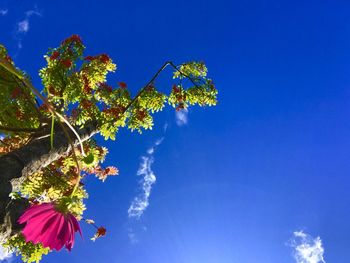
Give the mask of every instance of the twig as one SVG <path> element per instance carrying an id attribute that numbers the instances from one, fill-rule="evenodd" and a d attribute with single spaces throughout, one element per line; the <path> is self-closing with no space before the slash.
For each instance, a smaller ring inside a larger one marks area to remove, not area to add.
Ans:
<path id="1" fill-rule="evenodd" d="M 127 111 L 130 106 L 138 99 L 151 83 L 152 84 L 154 81 L 159 75 L 167 66 L 172 64 L 172 62 L 168 61 L 164 63 L 156 73 L 150 80 L 140 91 L 129 103 L 125 108 L 123 112 L 121 113 L 123 114 Z"/>
<path id="2" fill-rule="evenodd" d="M 176 65 L 172 62 L 169 62 L 169 66 L 170 65 L 177 71 L 182 75 L 189 79 L 192 83 L 193 84 L 198 88 L 199 88 L 198 84 L 196 84 L 194 80 L 189 76 L 178 69 Z"/>

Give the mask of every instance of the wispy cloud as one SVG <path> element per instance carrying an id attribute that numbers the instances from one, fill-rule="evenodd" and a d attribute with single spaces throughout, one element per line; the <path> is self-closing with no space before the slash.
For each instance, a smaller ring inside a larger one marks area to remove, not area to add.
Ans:
<path id="1" fill-rule="evenodd" d="M 0 9 L 0 16 L 4 16 L 8 14 L 8 9 Z"/>
<path id="2" fill-rule="evenodd" d="M 10 253 L 0 245 L 0 262 L 9 262 L 12 257 L 12 253 Z"/>
<path id="3" fill-rule="evenodd" d="M 152 165 L 154 162 L 154 157 L 153 155 L 157 146 L 158 146 L 164 141 L 164 137 L 156 140 L 154 144 L 147 151 L 147 155 L 141 157 L 141 162 L 138 170 L 137 175 L 142 177 L 139 183 L 141 191 L 133 200 L 128 210 L 128 216 L 139 219 L 143 213 L 149 205 L 149 199 L 153 185 L 156 181 L 156 177 L 152 169 Z"/>
<path id="4" fill-rule="evenodd" d="M 176 122 L 177 125 L 180 126 L 186 125 L 188 122 L 188 110 L 186 109 L 181 109 L 183 110 L 179 110 L 175 112 Z"/>
<path id="5" fill-rule="evenodd" d="M 145 155 L 141 157 L 141 161 L 136 175 L 142 177 L 139 181 L 139 191 L 132 201 L 128 209 L 128 216 L 130 220 L 128 220 L 127 235 L 131 244 L 135 244 L 139 242 L 139 234 L 147 232 L 147 227 L 139 224 L 143 221 L 139 220 L 149 205 L 149 200 L 152 188 L 156 181 L 156 176 L 152 169 L 152 165 L 155 160 L 154 155 L 156 150 L 159 145 L 161 145 L 165 138 L 165 135 L 154 141 L 154 143 L 147 150 Z M 168 128 L 167 122 L 163 127 L 163 134 L 165 134 Z"/>
<path id="6" fill-rule="evenodd" d="M 127 229 L 128 235 L 128 237 L 131 243 L 134 244 L 138 243 L 139 241 L 139 240 L 133 228 L 131 228 L 131 227 Z"/>
<path id="7" fill-rule="evenodd" d="M 164 134 L 167 130 L 169 125 L 167 124 L 169 123 L 165 123 L 163 127 Z"/>
<path id="8" fill-rule="evenodd" d="M 147 152 L 151 152 L 150 156 L 142 156 L 142 161 L 141 161 L 139 169 L 137 173 L 138 176 L 142 176 L 140 183 L 142 189 L 140 194 L 134 198 L 128 210 L 129 217 L 133 217 L 140 218 L 140 217 L 148 206 L 149 204 L 149 197 L 151 192 L 152 186 L 156 181 L 156 177 L 151 167 L 154 161 L 154 159 L 152 155 L 154 150 L 150 151 Z"/>
<path id="9" fill-rule="evenodd" d="M 30 28 L 30 23 L 31 19 L 33 16 L 37 16 L 41 17 L 42 16 L 41 12 L 40 12 L 35 8 L 36 9 L 26 11 L 24 19 L 23 19 L 16 24 L 15 37 L 17 40 L 17 45 L 18 49 L 21 49 L 23 47 L 22 42 L 23 37 L 29 32 Z"/>
<path id="10" fill-rule="evenodd" d="M 25 13 L 28 18 L 34 15 L 41 16 L 42 16 L 42 13 L 37 10 L 37 8 L 34 8 L 36 9 L 26 11 Z"/>
<path id="11" fill-rule="evenodd" d="M 22 21 L 18 22 L 17 27 L 18 25 L 17 32 L 20 33 L 27 33 L 29 30 L 29 19 L 25 19 Z"/>
<path id="12" fill-rule="evenodd" d="M 297 263 L 325 263 L 323 256 L 324 252 L 324 249 L 322 245 L 322 240 L 318 237 L 314 238 L 308 234 L 301 231 L 295 231 L 289 245 L 294 249 L 293 253 L 295 259 Z"/>

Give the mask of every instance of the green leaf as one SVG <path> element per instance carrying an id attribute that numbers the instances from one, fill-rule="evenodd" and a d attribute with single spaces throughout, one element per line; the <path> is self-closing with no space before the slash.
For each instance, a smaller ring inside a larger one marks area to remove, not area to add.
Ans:
<path id="1" fill-rule="evenodd" d="M 88 164 L 92 164 L 94 161 L 94 155 L 91 153 L 84 158 L 83 159 L 84 163 L 90 165 Z"/>

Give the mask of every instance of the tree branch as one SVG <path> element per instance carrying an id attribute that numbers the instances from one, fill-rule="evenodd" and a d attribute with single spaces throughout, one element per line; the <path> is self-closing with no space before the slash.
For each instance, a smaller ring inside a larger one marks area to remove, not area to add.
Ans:
<path id="1" fill-rule="evenodd" d="M 165 62 L 155 74 L 148 82 L 139 92 L 129 103 L 125 108 L 122 114 L 124 114 L 128 109 L 142 94 L 154 81 L 165 68 L 173 62 L 168 61 L 166 62 Z"/>
<path id="2" fill-rule="evenodd" d="M 30 133 L 37 132 L 43 129 L 46 126 L 44 126 L 37 128 L 23 128 L 11 127 L 1 126 L 0 124 L 0 131 L 14 132 L 17 133 L 23 132 Z"/>
<path id="3" fill-rule="evenodd" d="M 198 88 L 199 87 L 197 83 L 195 83 L 195 81 L 189 76 L 178 69 L 176 65 L 172 62 L 169 62 L 169 66 L 170 64 L 171 66 L 172 67 L 182 75 L 191 81 L 192 84 Z"/>

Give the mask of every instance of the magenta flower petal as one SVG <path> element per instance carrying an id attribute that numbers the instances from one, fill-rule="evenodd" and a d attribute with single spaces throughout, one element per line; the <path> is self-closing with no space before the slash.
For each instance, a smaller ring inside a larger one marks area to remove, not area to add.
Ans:
<path id="1" fill-rule="evenodd" d="M 54 249 L 58 250 L 57 251 L 61 249 L 62 248 L 64 244 L 63 240 L 59 238 L 59 235 L 57 235 L 54 243 Z M 64 216 L 62 216 L 59 221 L 58 230 L 57 228 L 57 233 L 61 233 L 60 232 L 63 227 L 65 223 L 65 221 Z"/>
<path id="2" fill-rule="evenodd" d="M 67 243 L 66 244 L 66 248 L 70 251 L 72 247 L 72 243 L 74 243 L 74 236 L 71 234 L 74 230 L 73 226 L 71 222 L 71 221 L 68 220 L 67 222 L 69 230 L 69 234 L 70 232 Z"/>
<path id="3" fill-rule="evenodd" d="M 18 221 L 21 225 L 22 224 L 32 217 L 37 215 L 47 210 L 53 209 L 51 208 L 54 207 L 50 204 L 46 204 L 46 203 L 39 206 L 38 205 L 34 205 L 27 209 L 19 219 Z"/>
<path id="4" fill-rule="evenodd" d="M 33 241 L 33 243 L 37 243 L 39 242 L 34 242 L 34 240 L 41 236 L 41 230 L 40 225 L 51 217 L 54 216 L 54 212 L 50 211 L 47 211 L 45 214 L 41 214 L 37 217 L 30 219 L 30 221 L 27 221 L 27 223 L 22 232 L 27 242 L 29 241 Z"/>
<path id="5" fill-rule="evenodd" d="M 41 243 L 45 247 L 52 249 L 60 250 L 64 245 L 70 252 L 74 244 L 74 240 L 75 232 L 79 232 L 82 236 L 79 224 L 73 215 L 69 213 L 64 213 L 57 211 L 54 204 L 50 203 L 45 203 L 38 205 L 33 205 L 24 212 L 18 220 L 19 224 L 26 224 L 22 231 L 26 241 L 30 241 L 36 244 Z"/>
<path id="6" fill-rule="evenodd" d="M 57 225 L 59 222 L 61 214 L 57 216 L 51 217 L 46 223 L 44 227 L 42 228 L 41 233 L 42 240 L 41 242 L 44 247 L 50 247 L 50 249 L 53 249 L 55 244 L 55 240 L 57 231 Z"/>
<path id="7" fill-rule="evenodd" d="M 82 236 L 82 234 L 80 226 L 78 222 L 74 216 L 72 215 L 68 215 L 70 216 L 70 220 L 72 221 L 74 228 L 74 232 L 75 232 L 79 231 L 81 238 Z"/>
<path id="8" fill-rule="evenodd" d="M 66 244 L 66 242 L 67 244 L 70 236 L 70 231 L 69 224 L 68 220 L 65 220 L 64 223 L 63 228 L 62 226 L 60 233 L 59 231 L 58 237 L 62 242 L 62 246 Z"/>

